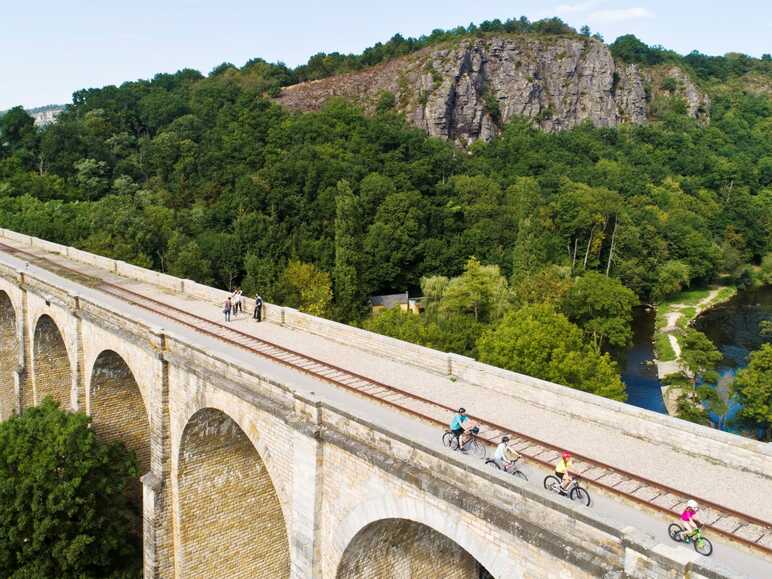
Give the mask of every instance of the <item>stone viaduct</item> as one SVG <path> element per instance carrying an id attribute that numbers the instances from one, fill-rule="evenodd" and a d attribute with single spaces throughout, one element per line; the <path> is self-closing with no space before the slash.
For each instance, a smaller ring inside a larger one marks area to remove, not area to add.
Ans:
<path id="1" fill-rule="evenodd" d="M 0 410 L 3 420 L 51 396 L 66 408 L 89 413 L 98 436 L 120 440 L 136 452 L 143 475 L 137 489 L 143 515 L 144 572 L 146 577 L 300 578 L 409 577 L 423 578 L 538 577 L 722 577 L 707 561 L 684 560 L 632 528 L 617 529 L 591 511 L 551 497 L 536 487 L 512 483 L 470 466 L 438 448 L 416 442 L 403 435 L 406 416 L 385 417 L 367 403 L 346 403 L 346 397 L 324 396 L 311 379 L 263 361 L 253 363 L 193 331 L 167 327 L 89 286 L 31 265 L 0 251 Z M 51 251 L 77 262 L 202 298 L 221 298 L 216 290 L 7 231 L 0 231 L 0 240 Z M 281 308 L 268 306 L 269 318 L 290 315 Z"/>

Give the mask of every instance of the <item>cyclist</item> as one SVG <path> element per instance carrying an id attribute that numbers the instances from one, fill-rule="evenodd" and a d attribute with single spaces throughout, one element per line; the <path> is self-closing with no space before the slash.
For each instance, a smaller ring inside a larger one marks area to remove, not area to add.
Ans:
<path id="1" fill-rule="evenodd" d="M 520 455 L 508 444 L 510 439 L 508 436 L 504 436 L 496 449 L 493 460 L 501 470 L 505 470 L 509 466 L 520 458 Z"/>
<path id="2" fill-rule="evenodd" d="M 461 407 L 453 417 L 450 423 L 450 431 L 454 434 L 459 448 L 463 448 L 463 446 L 468 441 L 468 437 L 464 437 L 464 440 L 461 439 L 461 435 L 465 434 L 466 430 L 464 426 L 464 422 L 468 421 L 469 418 L 466 414 L 465 408 Z"/>
<path id="3" fill-rule="evenodd" d="M 685 528 L 686 534 L 688 536 L 695 534 L 698 529 L 703 524 L 696 518 L 696 514 L 699 509 L 698 503 L 695 500 L 691 499 L 687 501 L 687 505 L 685 509 L 681 514 L 679 523 Z"/>
<path id="4" fill-rule="evenodd" d="M 555 474 L 561 481 L 561 493 L 565 493 L 572 480 L 573 480 L 570 472 L 573 467 L 572 454 L 567 451 L 563 451 L 559 460 L 555 467 Z"/>

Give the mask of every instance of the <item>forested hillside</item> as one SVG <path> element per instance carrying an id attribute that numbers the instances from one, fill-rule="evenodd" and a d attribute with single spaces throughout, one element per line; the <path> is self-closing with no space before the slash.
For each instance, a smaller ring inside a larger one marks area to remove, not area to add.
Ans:
<path id="1" fill-rule="evenodd" d="M 649 302 L 723 274 L 745 284 L 772 246 L 772 107 L 768 92 L 771 76 L 768 58 L 680 56 L 629 39 L 610 48 L 619 59 L 678 59 L 712 98 L 709 125 L 688 117 L 684 101 L 675 95 L 660 100 L 652 123 L 599 129 L 586 124 L 560 133 L 543 133 L 521 118 L 506 124 L 497 138 L 465 150 L 409 126 L 386 102 L 370 115 L 336 99 L 317 112 L 289 112 L 271 100 L 278 87 L 325 75 L 314 70 L 329 60 L 332 71 L 368 65 L 401 44 L 379 45 L 355 58 L 317 56 L 296 71 L 256 59 L 239 68 L 225 64 L 205 76 L 192 70 L 75 93 L 72 103 L 53 125 L 38 130 L 20 107 L 0 118 L 0 226 L 221 287 L 241 286 L 246 292 L 349 322 L 364 322 L 368 295 L 428 287 L 430 312 L 420 320 L 365 321 L 373 328 L 498 362 L 494 333 L 563 318 L 578 331 L 555 357 L 594 345 L 593 351 L 608 364 L 612 397 L 624 397 L 613 363 L 599 352 L 629 339 L 629 307 L 638 300 Z M 552 368 L 531 371 L 593 391 L 593 369 Z M 422 326 L 407 332 L 405 324 Z"/>

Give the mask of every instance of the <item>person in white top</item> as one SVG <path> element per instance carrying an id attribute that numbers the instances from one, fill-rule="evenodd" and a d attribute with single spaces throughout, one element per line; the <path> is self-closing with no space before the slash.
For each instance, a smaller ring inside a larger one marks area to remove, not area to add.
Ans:
<path id="1" fill-rule="evenodd" d="M 500 469 L 504 470 L 519 458 L 519 454 L 512 448 L 508 444 L 510 439 L 508 436 L 504 436 L 499 444 L 497 445 L 493 460 Z"/>

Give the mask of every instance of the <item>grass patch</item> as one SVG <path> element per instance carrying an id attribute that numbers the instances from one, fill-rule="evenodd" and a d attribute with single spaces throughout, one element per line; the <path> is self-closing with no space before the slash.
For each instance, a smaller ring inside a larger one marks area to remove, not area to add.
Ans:
<path id="1" fill-rule="evenodd" d="M 655 319 L 655 329 L 660 330 L 667 325 L 667 316 L 668 310 L 657 307 Z"/>
<path id="2" fill-rule="evenodd" d="M 687 376 L 681 372 L 677 372 L 679 373 L 670 374 L 662 378 L 662 384 L 666 386 L 687 387 L 691 387 L 691 383 Z"/>
<path id="3" fill-rule="evenodd" d="M 695 305 L 706 298 L 710 293 L 710 289 L 693 289 L 691 290 L 687 290 L 679 293 L 667 300 L 664 304 L 670 305 L 674 304 Z"/>
<path id="4" fill-rule="evenodd" d="M 676 359 L 675 353 L 671 345 L 667 334 L 661 333 L 657 333 L 655 336 L 655 351 L 657 360 L 662 361 L 672 361 Z"/>
<path id="5" fill-rule="evenodd" d="M 676 324 L 680 329 L 685 330 L 688 326 L 691 321 L 696 317 L 697 313 L 696 307 L 688 306 L 680 310 L 682 316 L 677 320 Z"/>
<path id="6" fill-rule="evenodd" d="M 727 301 L 736 295 L 737 291 L 737 288 L 733 286 L 724 287 L 719 290 L 717 294 L 711 302 L 711 304 L 715 304 Z"/>

